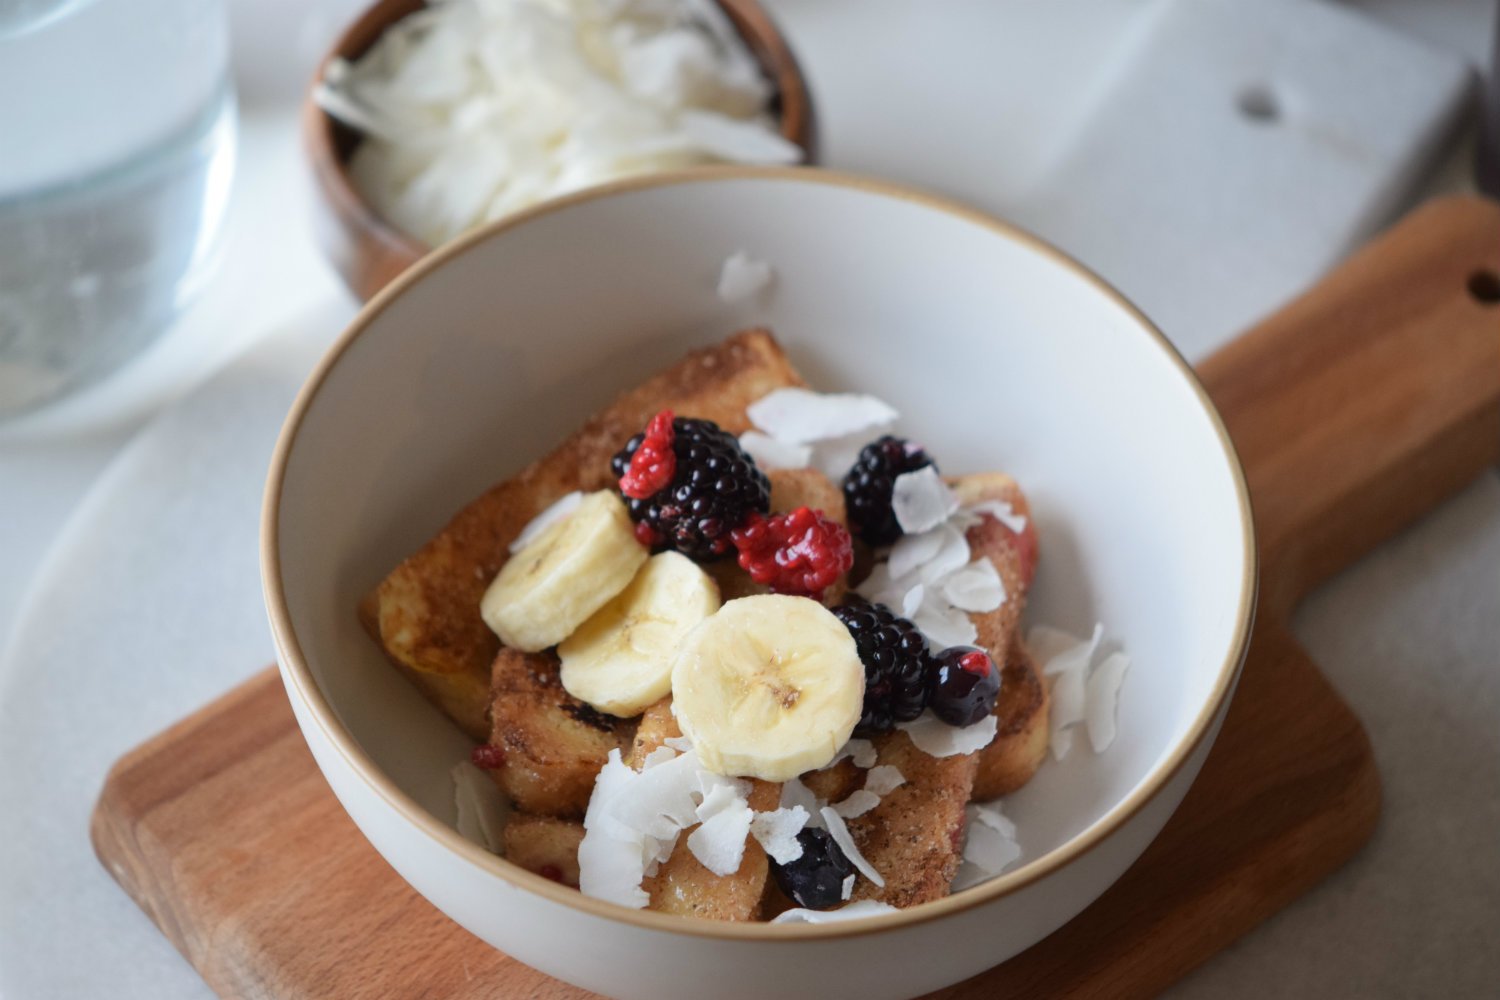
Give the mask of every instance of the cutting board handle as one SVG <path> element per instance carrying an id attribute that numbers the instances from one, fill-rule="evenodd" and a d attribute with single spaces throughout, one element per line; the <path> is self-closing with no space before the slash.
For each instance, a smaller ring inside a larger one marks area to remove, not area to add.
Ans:
<path id="1" fill-rule="evenodd" d="M 1338 268 L 1300 298 L 1199 365 L 1197 370 L 1224 418 L 1244 465 L 1256 519 L 1262 562 L 1261 613 L 1284 614 L 1311 588 L 1432 508 L 1500 459 L 1500 204 L 1478 197 L 1453 197 L 1430 202 Z"/>

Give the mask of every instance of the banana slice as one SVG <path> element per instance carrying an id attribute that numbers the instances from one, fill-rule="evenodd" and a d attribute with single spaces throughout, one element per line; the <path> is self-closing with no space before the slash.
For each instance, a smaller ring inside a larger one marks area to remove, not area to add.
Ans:
<path id="1" fill-rule="evenodd" d="M 861 714 L 865 674 L 854 641 L 842 623 L 818 602 L 802 597 L 760 595 L 730 601 L 696 627 L 687 637 L 673 666 L 671 684 L 676 718 L 707 769 L 726 776 L 748 776 L 770 781 L 785 781 L 828 764 L 848 739 Z"/>
<path id="2" fill-rule="evenodd" d="M 571 514 L 554 523 L 508 560 L 487 590 L 481 602 L 481 617 L 506 645 L 525 652 L 536 652 L 559 643 L 628 585 L 647 558 L 648 552 L 635 538 L 629 515 L 622 501 L 611 491 L 600 491 L 586 495 Z"/>
<path id="3" fill-rule="evenodd" d="M 600 609 L 559 645 L 562 685 L 571 695 L 603 712 L 622 717 L 635 716 L 670 693 L 673 661 L 688 632 L 720 607 L 719 590 L 713 579 L 693 561 L 677 552 L 665 552 L 650 558 L 624 590 Z"/>

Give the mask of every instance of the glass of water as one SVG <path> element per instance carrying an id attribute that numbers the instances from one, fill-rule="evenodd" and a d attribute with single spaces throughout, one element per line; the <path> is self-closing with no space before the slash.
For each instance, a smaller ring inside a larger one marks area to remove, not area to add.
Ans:
<path id="1" fill-rule="evenodd" d="M 234 144 L 234 106 L 229 77 L 225 0 L 0 0 L 0 419 L 31 408 L 113 371 L 172 325 L 211 270 L 228 195 Z"/>

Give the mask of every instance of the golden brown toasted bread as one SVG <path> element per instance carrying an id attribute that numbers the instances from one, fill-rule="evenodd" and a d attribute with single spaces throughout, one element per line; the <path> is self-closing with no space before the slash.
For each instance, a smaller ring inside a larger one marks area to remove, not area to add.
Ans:
<path id="1" fill-rule="evenodd" d="M 549 817 L 517 813 L 510 818 L 504 830 L 504 850 L 506 858 L 521 867 L 575 888 L 579 885 L 578 849 L 584 834 L 582 823 Z"/>
<path id="2" fill-rule="evenodd" d="M 697 351 L 623 395 L 550 453 L 469 504 L 423 547 L 390 573 L 361 607 L 361 617 L 388 655 L 432 701 L 475 739 L 485 739 L 487 728 L 484 719 L 491 665 L 500 643 L 480 619 L 479 604 L 485 590 L 509 556 L 507 546 L 536 514 L 567 492 L 597 490 L 611 485 L 610 457 L 659 410 L 669 407 L 679 415 L 710 419 L 734 434 L 747 429 L 746 406 L 775 388 L 803 384 L 769 331 L 747 329 L 717 345 Z"/>
<path id="3" fill-rule="evenodd" d="M 560 684 L 558 659 L 553 652 L 525 653 L 502 647 L 495 659 L 493 668 L 490 742 L 504 750 L 504 762 L 490 774 L 521 811 L 570 819 L 583 817 L 597 776 L 611 749 L 624 748 L 630 740 L 630 723 L 601 714 L 569 695 Z"/>
<path id="4" fill-rule="evenodd" d="M 1017 533 L 990 514 L 983 514 L 981 522 L 968 530 L 966 536 L 973 559 L 989 557 L 1005 587 L 1006 600 L 994 611 L 969 614 L 978 632 L 978 644 L 989 652 L 996 663 L 1001 663 L 1009 649 L 1023 613 L 1037 558 L 1036 531 L 1025 496 L 1012 478 L 1001 473 L 981 473 L 952 478 L 948 480 L 961 503 L 967 506 L 990 500 L 1009 503 L 1015 513 L 1026 518 L 1025 530 Z"/>
<path id="5" fill-rule="evenodd" d="M 687 847 L 690 829 L 683 831 L 671 855 L 642 885 L 650 898 L 648 909 L 679 915 L 719 920 L 744 921 L 758 919 L 768 873 L 768 862 L 763 850 L 753 837 L 747 837 L 745 852 L 738 870 L 731 875 L 718 876 L 703 866 Z M 648 754 L 662 745 L 666 739 L 680 736 L 681 732 L 670 710 L 671 698 L 666 698 L 646 710 L 637 730 L 628 763 L 638 769 Z M 757 811 L 774 810 L 779 802 L 780 785 L 754 780 L 748 799 L 751 808 Z"/>
<path id="6" fill-rule="evenodd" d="M 771 488 L 770 506 L 773 513 L 782 513 L 804 506 L 821 512 L 839 524 L 847 526 L 844 497 L 841 489 L 819 470 L 811 468 L 797 469 L 775 469 L 767 473 Z M 770 592 L 768 587 L 755 583 L 733 558 L 724 558 L 704 567 L 717 582 L 723 601 Z M 832 605 L 842 597 L 848 587 L 846 574 L 825 592 L 823 603 Z"/>
<path id="7" fill-rule="evenodd" d="M 832 766 L 816 771 L 808 772 L 800 776 L 800 780 L 818 799 L 831 803 L 840 802 L 856 790 L 863 786 L 865 771 L 855 766 L 850 758 L 844 758 Z"/>
<path id="8" fill-rule="evenodd" d="M 886 881 L 883 889 L 862 878 L 855 884 L 854 899 L 877 899 L 900 909 L 944 897 L 959 867 L 966 806 L 970 799 L 978 762 L 975 754 L 935 758 L 917 749 L 905 733 L 899 731 L 875 738 L 879 764 L 897 767 L 906 782 L 885 795 L 873 810 L 846 821 L 858 849 Z"/>
<path id="9" fill-rule="evenodd" d="M 1040 767 L 1048 749 L 1050 700 L 1047 685 L 1020 638 L 1016 636 L 1012 641 L 1002 672 L 1002 685 L 993 714 L 997 717 L 998 726 L 995 740 L 977 754 L 978 767 L 973 790 L 973 799 L 985 801 L 1009 794 L 1026 784 Z"/>

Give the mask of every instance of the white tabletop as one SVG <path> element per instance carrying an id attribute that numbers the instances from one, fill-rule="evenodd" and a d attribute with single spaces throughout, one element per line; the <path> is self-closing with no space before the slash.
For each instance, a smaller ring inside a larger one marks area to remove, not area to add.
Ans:
<path id="1" fill-rule="evenodd" d="M 0 755 L 9 763 L 0 791 L 0 997 L 203 997 L 203 985 L 94 862 L 86 845 L 86 815 L 110 759 L 246 675 L 270 658 L 252 559 L 258 478 L 277 420 L 311 358 L 354 310 L 313 248 L 302 208 L 306 193 L 287 90 L 253 84 L 245 108 L 228 260 L 198 315 L 214 319 L 215 347 L 194 350 L 191 329 L 136 383 L 23 434 L 0 431 L 0 576 L 0 648 Z M 1500 920 L 1500 665 L 1500 477 L 1491 474 L 1314 595 L 1295 620 L 1296 632 L 1369 728 L 1386 790 L 1384 817 L 1371 845 L 1346 868 L 1183 982 L 1179 995 L 1482 996 L 1500 984 L 1500 957 L 1491 940 Z M 1002 210 L 1031 164 L 1022 163 L 986 189 L 984 163 L 957 168 L 897 160 L 850 125 L 860 114 L 850 82 L 863 69 L 835 56 L 834 31 L 850 0 L 782 0 L 774 4 L 820 87 L 831 165 L 902 175 Z M 1357 5 L 1474 60 L 1485 52 L 1492 8 L 1482 0 L 1437 4 L 1378 0 Z M 1076 60 L 1111 51 L 1106 36 L 1127 29 L 1144 5 L 1125 0 L 1059 0 L 1032 32 L 1072 32 Z M 177 536 L 216 566 L 195 581 L 154 579 L 146 559 L 136 572 L 80 585 L 77 566 L 120 564 L 133 533 L 158 542 Z M 1185 289 L 1173 307 L 1194 318 L 1178 339 L 1199 357 L 1276 300 L 1240 302 L 1220 316 Z M 150 521 L 160 502 L 162 462 L 186 448 L 223 474 L 172 509 L 179 536 Z M 131 446 L 152 409 L 249 349 L 208 392 L 163 412 Z M 1029 106 L 1084 107 L 1086 97 L 1059 85 Z M 90 628 L 103 629 L 121 653 L 118 662 L 77 662 L 101 644 Z M 1439 187 L 1463 186 L 1463 154 L 1453 154 Z M 1146 273 L 1127 294 L 1157 295 Z M 1092 9 L 1092 28 L 1063 22 Z"/>

